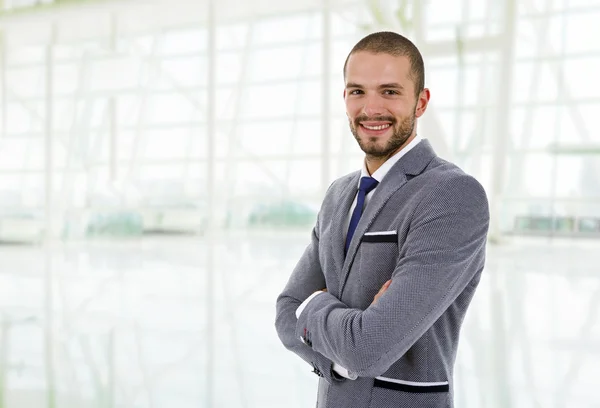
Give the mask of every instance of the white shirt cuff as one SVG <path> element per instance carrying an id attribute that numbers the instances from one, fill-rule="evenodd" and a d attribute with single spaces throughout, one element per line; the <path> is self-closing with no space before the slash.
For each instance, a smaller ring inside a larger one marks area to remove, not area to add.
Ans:
<path id="1" fill-rule="evenodd" d="M 311 300 L 318 295 L 325 292 L 321 291 L 317 291 L 310 295 L 297 309 L 295 313 L 295 314 L 297 318 L 298 319 L 304 309 Z"/>
<path id="2" fill-rule="evenodd" d="M 351 375 L 346 368 L 343 367 L 335 363 L 333 363 L 333 365 L 332 369 L 339 375 L 347 379 L 354 380 L 358 377 L 355 375 Z"/>

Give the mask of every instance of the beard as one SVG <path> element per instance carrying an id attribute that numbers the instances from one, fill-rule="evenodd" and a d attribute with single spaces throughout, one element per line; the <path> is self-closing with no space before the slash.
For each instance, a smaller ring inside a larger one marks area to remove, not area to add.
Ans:
<path id="1" fill-rule="evenodd" d="M 363 152 L 369 156 L 378 158 L 391 157 L 399 148 L 405 144 L 412 134 L 415 126 L 416 117 L 414 113 L 404 118 L 399 122 L 393 116 L 379 116 L 370 118 L 365 115 L 361 115 L 355 118 L 354 121 L 350 120 L 349 121 L 351 131 Z M 362 121 L 383 121 L 390 122 L 393 133 L 389 139 L 382 146 L 380 140 L 366 136 L 362 137 L 358 135 L 358 130 Z"/>

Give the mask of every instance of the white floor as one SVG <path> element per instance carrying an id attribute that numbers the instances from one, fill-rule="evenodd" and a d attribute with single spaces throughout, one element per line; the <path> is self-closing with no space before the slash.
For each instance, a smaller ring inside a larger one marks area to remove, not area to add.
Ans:
<path id="1" fill-rule="evenodd" d="M 281 346 L 274 331 L 274 301 L 307 242 L 309 233 L 272 232 L 240 234 L 222 237 L 209 247 L 201 237 L 148 237 L 138 240 L 96 241 L 53 246 L 50 250 L 26 246 L 0 246 L 0 323 L 0 408 L 74 407 L 227 408 L 314 407 L 316 379 L 309 366 Z M 465 323 L 456 369 L 456 408 L 600 407 L 600 340 L 600 240 L 568 240 L 528 239 L 489 247 L 487 267 Z M 215 371 L 207 373 L 207 300 L 206 273 L 211 263 L 214 276 L 213 330 Z M 208 407 L 207 388 L 209 382 L 213 389 L 213 404 Z"/>

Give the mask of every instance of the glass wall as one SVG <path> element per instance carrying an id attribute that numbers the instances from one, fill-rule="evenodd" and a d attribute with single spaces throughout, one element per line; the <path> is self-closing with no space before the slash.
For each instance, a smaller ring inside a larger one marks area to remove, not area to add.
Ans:
<path id="1" fill-rule="evenodd" d="M 344 108 L 342 66 L 351 47 L 368 32 L 391 29 L 411 37 L 423 52 L 432 100 L 418 130 L 441 155 L 481 180 L 492 203 L 492 242 L 506 242 L 516 236 L 591 238 L 573 252 L 588 257 L 600 234 L 600 121 L 596 119 L 600 96 L 594 75 L 600 66 L 600 46 L 597 41 L 600 1 L 371 1 L 237 2 L 171 2 L 56 2 L 40 8 L 0 15 L 0 251 L 9 266 L 0 275 L 0 407 L 248 407 L 314 404 L 315 380 L 304 363 L 281 347 L 273 328 L 274 301 L 307 242 L 324 192 L 333 179 L 361 167 L 363 156 L 350 133 Z M 536 371 L 522 375 L 503 367 L 497 355 L 517 360 L 529 350 L 503 348 L 497 333 L 519 329 L 518 315 L 497 293 L 515 292 L 515 278 L 531 285 L 548 285 L 531 310 L 557 308 L 552 298 L 565 282 L 511 275 L 516 270 L 540 272 L 553 263 L 539 264 L 530 256 L 510 264 L 511 252 L 492 248 L 490 270 L 504 277 L 484 280 L 476 306 L 492 315 L 473 313 L 458 367 L 457 403 L 464 407 L 545 406 L 543 394 L 556 380 Z M 592 379 L 592 369 L 561 361 L 551 368 Z M 587 277 L 591 266 L 562 251 L 555 255 Z M 585 390 L 574 386 L 558 398 L 590 399 Z M 465 384 L 477 385 L 498 398 L 483 405 L 484 393 L 471 393 Z M 587 293 L 578 311 L 593 310 L 594 293 Z M 542 405 L 530 405 L 529 394 L 520 391 L 534 382 L 540 386 L 530 394 Z M 569 323 L 594 328 L 594 315 Z M 486 344 L 500 354 L 481 360 Z M 512 380 L 493 384 L 493 379 L 506 374 Z M 6 10 L 31 4 L 3 3 Z M 502 399 L 514 390 L 514 400 Z"/>

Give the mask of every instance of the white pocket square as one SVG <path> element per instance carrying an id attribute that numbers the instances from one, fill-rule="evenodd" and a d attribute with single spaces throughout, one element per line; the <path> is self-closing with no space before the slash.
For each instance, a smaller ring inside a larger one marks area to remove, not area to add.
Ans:
<path id="1" fill-rule="evenodd" d="M 363 235 L 368 236 L 380 236 L 393 235 L 397 235 L 397 231 L 393 230 L 395 231 L 381 231 L 371 232 L 367 232 Z"/>

